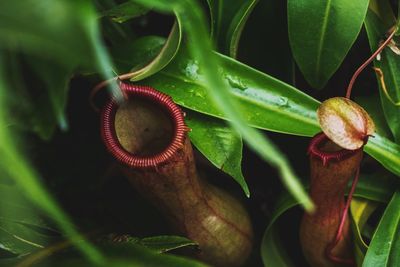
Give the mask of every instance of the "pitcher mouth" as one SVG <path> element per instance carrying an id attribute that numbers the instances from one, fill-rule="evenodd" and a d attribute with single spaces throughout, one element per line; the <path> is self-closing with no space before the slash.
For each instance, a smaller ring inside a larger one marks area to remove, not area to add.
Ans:
<path id="1" fill-rule="evenodd" d="M 308 147 L 308 154 L 311 156 L 318 158 L 322 160 L 324 166 L 328 164 L 331 161 L 341 161 L 357 153 L 361 148 L 354 150 L 350 150 L 344 149 L 342 148 L 336 151 L 331 151 L 323 150 L 322 148 L 326 143 L 330 141 L 333 142 L 322 132 L 320 132 L 313 137 Z"/>
<path id="2" fill-rule="evenodd" d="M 125 149 L 118 139 L 115 127 L 115 120 L 117 111 L 120 106 L 115 99 L 111 98 L 102 110 L 101 117 L 101 135 L 107 149 L 119 162 L 132 168 L 150 168 L 158 166 L 169 161 L 179 149 L 183 147 L 188 129 L 184 121 L 184 115 L 179 106 L 174 103 L 171 97 L 156 90 L 151 87 L 134 85 L 120 81 L 119 86 L 127 101 L 134 99 L 144 99 L 161 110 L 163 110 L 169 118 L 171 122 L 173 131 L 171 140 L 167 146 L 162 151 L 150 155 L 142 156 L 132 153 Z"/>

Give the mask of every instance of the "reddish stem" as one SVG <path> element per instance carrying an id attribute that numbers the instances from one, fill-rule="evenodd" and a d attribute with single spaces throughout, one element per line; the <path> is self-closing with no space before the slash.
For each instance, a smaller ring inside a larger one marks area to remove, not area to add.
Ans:
<path id="1" fill-rule="evenodd" d="M 382 43 L 380 45 L 376 51 L 356 70 L 351 79 L 348 85 L 346 92 L 346 98 L 350 98 L 351 96 L 352 89 L 355 81 L 359 75 L 365 68 L 367 66 L 376 58 L 378 54 L 382 52 L 382 51 L 389 43 L 393 38 L 396 32 L 396 27 L 392 27 L 394 28 L 391 28 L 390 33 L 385 41 Z"/>
<path id="2" fill-rule="evenodd" d="M 326 252 L 327 256 L 330 260 L 334 262 L 343 264 L 354 265 L 355 263 L 353 259 L 344 259 L 334 256 L 332 252 L 343 236 L 342 235 L 343 230 L 344 228 L 345 222 L 348 216 L 348 212 L 357 183 L 358 183 L 360 168 L 358 168 L 354 177 L 353 180 L 351 188 L 349 192 L 345 207 L 343 211 L 343 212 L 340 224 L 338 228 L 336 236 L 334 241 L 326 248 Z"/>
<path id="3" fill-rule="evenodd" d="M 306 256 L 312 266 L 332 266 L 323 261 L 328 260 L 333 263 L 354 265 L 354 260 L 349 258 L 343 245 L 348 241 L 342 240 L 349 230 L 346 221 L 351 201 L 359 176 L 359 165 L 362 155 L 362 148 L 355 150 L 348 150 L 344 149 L 336 150 L 329 147 L 330 139 L 323 133 L 318 133 L 311 141 L 307 152 L 311 155 L 312 174 L 311 195 L 317 206 L 316 214 L 310 214 L 303 218 L 301 234 L 302 245 L 305 250 Z M 351 188 L 346 202 L 344 202 L 344 191 L 349 179 L 354 171 L 355 174 Z M 336 250 L 336 255 L 334 255 L 334 249 L 340 245 Z M 334 218 L 338 218 L 336 223 Z"/>

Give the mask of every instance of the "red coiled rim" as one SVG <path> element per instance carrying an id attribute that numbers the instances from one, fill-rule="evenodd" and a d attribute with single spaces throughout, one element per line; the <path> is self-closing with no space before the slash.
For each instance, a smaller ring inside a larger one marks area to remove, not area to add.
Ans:
<path id="1" fill-rule="evenodd" d="M 313 137 L 309 145 L 308 150 L 308 154 L 312 156 L 314 156 L 321 159 L 323 163 L 324 166 L 329 162 L 333 160 L 336 161 L 340 161 L 345 159 L 353 155 L 357 152 L 363 148 L 360 148 L 356 150 L 352 150 L 342 149 L 338 151 L 332 152 L 327 152 L 320 150 L 320 146 L 329 141 L 331 140 L 322 132 L 320 132 Z"/>
<path id="2" fill-rule="evenodd" d="M 119 106 L 115 99 L 111 99 L 102 110 L 101 117 L 101 121 L 102 125 L 101 130 L 101 135 L 108 151 L 120 162 L 132 168 L 144 168 L 155 167 L 167 161 L 183 146 L 186 136 L 187 128 L 184 122 L 184 116 L 181 110 L 173 101 L 171 97 L 156 90 L 151 87 L 134 85 L 120 81 L 119 86 L 125 96 L 129 99 L 133 97 L 141 97 L 152 101 L 157 105 L 165 109 L 169 114 L 174 125 L 174 133 L 171 143 L 161 152 L 151 156 L 142 157 L 134 155 L 123 148 L 116 135 L 115 126 L 114 122 L 116 113 Z"/>

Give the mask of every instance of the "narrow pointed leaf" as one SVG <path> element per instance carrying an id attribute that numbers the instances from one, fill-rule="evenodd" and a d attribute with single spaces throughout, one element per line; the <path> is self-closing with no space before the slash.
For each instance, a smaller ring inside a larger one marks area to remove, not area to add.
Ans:
<path id="1" fill-rule="evenodd" d="M 264 233 L 261 246 L 261 255 L 265 267 L 274 267 L 299 266 L 295 263 L 287 256 L 287 252 L 283 249 L 283 245 L 280 238 L 277 235 L 277 226 L 282 215 L 288 210 L 300 204 L 293 197 L 286 193 L 284 193 L 278 200 L 270 221 Z M 397 185 L 392 182 L 395 181 L 392 176 L 384 175 L 381 173 L 376 173 L 369 175 L 362 174 L 356 189 L 354 196 L 363 199 L 371 200 L 385 203 L 390 200 L 390 197 Z"/>
<path id="2" fill-rule="evenodd" d="M 363 263 L 363 267 L 372 267 L 379 266 L 383 267 L 396 266 L 400 266 L 400 239 L 398 238 L 400 234 L 400 192 L 395 192 L 384 213 L 374 234 Z"/>
<path id="3" fill-rule="evenodd" d="M 238 1 L 220 0 L 207 0 L 210 9 L 212 32 L 212 36 L 216 43 L 219 51 L 232 57 L 235 58 L 237 55 L 238 46 L 242 31 L 251 12 L 258 2 L 258 0 L 242 0 Z"/>

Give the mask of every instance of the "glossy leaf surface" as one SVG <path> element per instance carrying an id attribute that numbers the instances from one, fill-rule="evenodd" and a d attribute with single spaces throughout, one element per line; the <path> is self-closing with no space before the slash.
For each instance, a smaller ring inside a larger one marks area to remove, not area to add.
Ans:
<path id="1" fill-rule="evenodd" d="M 199 114 L 195 112 L 188 112 L 185 120 L 187 124 L 192 130 L 189 134 L 192 142 L 207 159 L 217 167 L 234 178 L 240 185 L 243 189 L 248 197 L 250 193 L 241 170 L 242 148 L 243 144 L 240 136 L 232 131 L 228 125 L 224 121 Z M 116 63 L 119 69 L 126 69 L 132 66 L 140 72 L 147 76 L 152 68 L 147 67 L 153 63 L 147 63 L 143 65 L 140 63 L 157 60 L 156 58 L 166 58 L 167 54 L 161 54 L 162 47 L 169 46 L 165 42 L 164 38 L 156 36 L 149 36 L 138 39 L 128 50 L 132 52 L 127 56 L 118 53 L 118 49 L 115 53 Z M 145 76 L 139 75 L 134 78 L 139 79 Z M 127 51 L 125 48 L 121 51 Z"/>
<path id="2" fill-rule="evenodd" d="M 266 161 L 276 167 L 279 171 L 285 185 L 289 191 L 299 199 L 307 210 L 313 210 L 313 204 L 310 199 L 301 186 L 285 155 L 280 152 L 274 144 L 267 139 L 260 133 L 247 125 L 246 120 L 237 106 L 236 100 L 229 95 L 229 88 L 219 76 L 219 60 L 212 52 L 212 47 L 207 34 L 204 15 L 195 1 L 191 0 L 177 1 L 178 0 L 171 1 L 168 5 L 164 2 L 159 0 L 151 2 L 160 10 L 174 12 L 179 19 L 186 21 L 186 32 L 189 42 L 194 45 L 188 45 L 189 52 L 193 57 L 204 73 L 207 91 L 212 97 L 212 101 L 217 104 L 224 114 L 230 119 L 229 123 L 236 131 L 240 133 L 251 149 L 252 149 Z M 139 2 L 145 5 L 146 1 L 140 0 Z M 212 90 L 212 88 L 218 88 L 218 90 Z"/>
<path id="3" fill-rule="evenodd" d="M 365 17 L 369 0 L 356 0 L 352 1 L 342 0 L 330 0 L 326 1 L 312 0 L 288 0 L 288 15 L 289 37 L 294 58 L 303 74 L 312 87 L 317 88 L 322 88 L 338 68 L 344 59 L 350 48 L 356 39 L 359 33 Z"/>
<path id="4" fill-rule="evenodd" d="M 398 266 L 400 263 L 400 259 L 399 255 L 400 251 L 400 243 L 399 239 L 400 229 L 400 192 L 395 192 L 384 213 L 374 234 L 363 263 L 363 267 L 388 266 Z"/>
<path id="5" fill-rule="evenodd" d="M 189 135 L 192 142 L 202 154 L 206 156 L 214 165 L 234 178 L 242 188 L 247 196 L 250 197 L 250 192 L 242 173 L 241 167 L 242 155 L 242 146 L 243 146 L 241 137 L 230 128 L 224 121 L 194 112 L 189 112 L 185 121 L 192 130 L 190 131 Z"/>
<path id="6" fill-rule="evenodd" d="M 272 77 L 251 68 L 233 59 L 217 54 L 221 66 L 219 75 L 229 87 L 230 92 L 236 100 L 243 116 L 248 124 L 256 128 L 295 135 L 312 136 L 320 131 L 316 118 L 316 111 L 319 105 L 318 101 L 303 93 L 295 88 Z M 225 119 L 229 119 L 213 102 L 207 87 L 202 68 L 192 59 L 184 54 L 178 54 L 173 63 L 162 71 L 143 82 L 171 96 L 175 102 L 187 108 L 209 115 Z M 364 150 L 377 160 L 386 168 L 396 174 L 400 175 L 400 146 L 377 134 L 370 138 Z"/>

